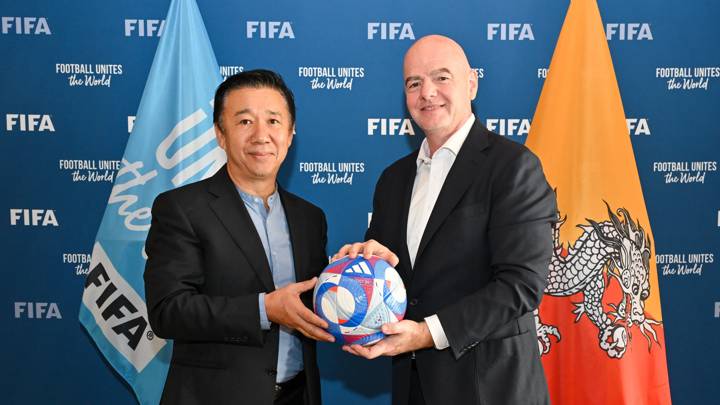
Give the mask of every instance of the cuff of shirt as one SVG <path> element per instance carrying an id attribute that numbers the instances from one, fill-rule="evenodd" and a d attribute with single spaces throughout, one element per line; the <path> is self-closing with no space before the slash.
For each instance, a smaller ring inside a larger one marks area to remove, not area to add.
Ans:
<path id="1" fill-rule="evenodd" d="M 443 328 L 437 315 L 432 315 L 424 319 L 428 327 L 434 343 L 434 345 L 437 350 L 441 350 L 445 349 L 449 347 L 449 343 L 446 335 Z"/>
<path id="2" fill-rule="evenodd" d="M 260 325 L 262 330 L 269 330 L 271 326 L 271 322 L 269 320 L 267 316 L 265 305 L 265 292 L 258 294 L 259 309 L 260 321 Z"/>

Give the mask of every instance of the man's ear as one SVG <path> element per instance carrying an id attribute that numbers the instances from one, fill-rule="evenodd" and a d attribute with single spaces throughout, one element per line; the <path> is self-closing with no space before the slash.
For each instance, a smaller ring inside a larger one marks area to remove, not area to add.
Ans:
<path id="1" fill-rule="evenodd" d="M 478 89 L 478 73 L 475 69 L 470 69 L 469 78 L 468 77 L 469 83 L 469 89 L 470 95 L 469 93 L 470 100 L 474 100 L 476 98 Z"/>
<path id="2" fill-rule="evenodd" d="M 296 132 L 296 127 L 294 123 L 293 125 L 290 134 L 288 143 L 288 147 L 290 147 L 292 144 L 294 137 L 294 136 Z"/>
<path id="3" fill-rule="evenodd" d="M 225 135 L 219 124 L 215 123 L 214 126 L 215 135 L 218 143 L 220 147 L 224 150 L 226 149 L 226 142 Z"/>

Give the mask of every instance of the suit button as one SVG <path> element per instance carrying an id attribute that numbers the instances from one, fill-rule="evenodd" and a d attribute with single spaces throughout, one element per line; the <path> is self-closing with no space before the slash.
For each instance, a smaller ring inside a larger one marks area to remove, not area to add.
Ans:
<path id="1" fill-rule="evenodd" d="M 409 303 L 412 306 L 416 306 L 419 302 L 419 300 L 415 298 L 414 298 L 410 300 Z"/>

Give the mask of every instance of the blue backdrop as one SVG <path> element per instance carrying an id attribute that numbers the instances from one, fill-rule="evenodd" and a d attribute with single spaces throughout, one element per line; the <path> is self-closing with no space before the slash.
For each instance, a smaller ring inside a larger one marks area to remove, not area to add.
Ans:
<path id="1" fill-rule="evenodd" d="M 94 239 L 129 135 L 163 25 L 170 0 L 109 2 L 40 0 L 20 2 L 0 0 L 0 117 L 6 118 L 0 134 L 0 182 L 3 192 L 1 211 L 8 215 L 0 229 L 5 260 L 0 287 L 4 315 L 0 317 L 3 403 L 134 404 L 133 394 L 106 363 L 76 318 Z M 481 80 L 474 110 L 486 126 L 517 142 L 524 143 L 569 0 L 392 1 L 338 2 L 305 1 L 243 2 L 197 0 L 223 76 L 260 66 L 280 72 L 294 91 L 298 108 L 297 135 L 280 177 L 283 186 L 324 208 L 330 224 L 328 254 L 346 242 L 361 239 L 367 226 L 374 184 L 384 167 L 420 144 L 422 134 L 407 120 L 402 87 L 402 56 L 414 39 L 435 32 L 451 36 L 463 45 Z M 720 3 L 708 1 L 599 0 L 599 5 L 611 50 L 656 243 L 672 397 L 676 404 L 711 403 L 720 397 L 715 375 L 720 359 L 716 338 L 720 333 L 720 270 L 714 260 L 720 245 L 720 192 L 717 165 L 720 155 L 720 44 Z M 329 404 L 389 404 L 389 360 L 357 360 L 332 345 L 321 345 L 320 355 L 324 400 Z M 329 173 L 316 163 L 334 163 L 337 173 Z M 354 163 L 347 172 L 340 172 L 340 163 Z"/>

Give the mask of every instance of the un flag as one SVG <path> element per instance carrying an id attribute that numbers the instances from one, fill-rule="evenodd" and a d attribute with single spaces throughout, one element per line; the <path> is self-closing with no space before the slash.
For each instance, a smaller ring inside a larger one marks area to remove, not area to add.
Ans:
<path id="1" fill-rule="evenodd" d="M 212 102 L 215 89 L 222 80 L 214 54 L 195 0 L 173 0 L 171 4 L 138 111 L 135 125 L 126 147 L 93 248 L 90 271 L 85 283 L 79 319 L 109 362 L 131 386 L 141 404 L 155 404 L 159 402 L 168 368 L 173 344 L 154 335 L 148 323 L 142 274 L 145 266 L 144 243 L 150 226 L 152 202 L 158 194 L 172 188 L 213 175 L 226 161 L 225 153 L 216 144 L 212 120 Z"/>

